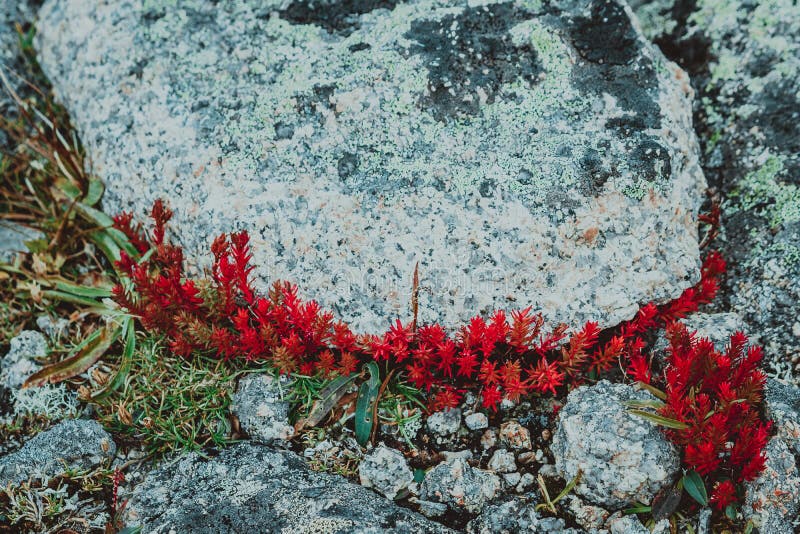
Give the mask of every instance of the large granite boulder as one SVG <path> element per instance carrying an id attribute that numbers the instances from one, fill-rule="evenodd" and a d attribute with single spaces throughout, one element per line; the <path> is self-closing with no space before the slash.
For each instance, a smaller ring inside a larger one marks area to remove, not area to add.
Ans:
<path id="1" fill-rule="evenodd" d="M 408 317 L 412 275 L 418 261 L 422 280 L 420 318 L 455 325 L 476 312 L 534 305 L 552 322 L 578 323 L 592 318 L 607 326 L 630 317 L 643 301 L 672 299 L 698 278 L 698 250 L 695 217 L 705 184 L 691 123 L 692 92 L 686 74 L 640 35 L 625 4 L 612 0 L 539 2 L 435 1 L 306 2 L 249 0 L 218 4 L 187 0 L 173 2 L 49 0 L 39 12 L 37 46 L 42 66 L 78 128 L 94 169 L 107 183 L 106 210 L 134 209 L 141 216 L 157 197 L 165 197 L 176 211 L 176 233 L 195 261 L 218 233 L 243 228 L 252 232 L 259 280 L 288 279 L 361 330 L 383 329 L 394 316 Z"/>
<path id="2" fill-rule="evenodd" d="M 315 533 L 319 532 L 354 533 L 449 533 L 453 531 L 397 505 L 366 488 L 350 483 L 338 476 L 310 471 L 302 460 L 291 452 L 271 450 L 262 446 L 242 443 L 224 450 L 218 457 L 207 460 L 194 453 L 162 466 L 149 473 L 143 482 L 134 488 L 124 514 L 124 520 L 130 526 L 141 526 L 144 533 L 184 532 L 270 532 Z"/>
<path id="3" fill-rule="evenodd" d="M 790 0 L 698 0 L 692 3 L 673 0 L 636 0 L 637 12 L 646 22 L 652 36 L 690 71 L 699 94 L 696 116 L 705 154 L 703 163 L 709 182 L 718 189 L 724 202 L 723 230 L 720 242 L 731 270 L 722 300 L 745 320 L 749 330 L 764 345 L 771 374 L 797 381 L 800 371 L 800 320 L 797 315 L 800 298 L 800 5 Z"/>

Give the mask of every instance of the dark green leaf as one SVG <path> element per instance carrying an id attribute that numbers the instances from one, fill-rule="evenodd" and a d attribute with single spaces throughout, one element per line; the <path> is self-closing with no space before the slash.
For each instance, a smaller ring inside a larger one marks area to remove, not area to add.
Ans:
<path id="1" fill-rule="evenodd" d="M 416 468 L 414 471 L 413 476 L 415 482 L 420 483 L 422 482 L 426 474 L 425 470 L 420 468 Z"/>
<path id="2" fill-rule="evenodd" d="M 105 231 L 95 231 L 88 235 L 92 241 L 101 251 L 110 262 L 117 262 L 120 258 L 120 248 L 113 238 Z"/>
<path id="3" fill-rule="evenodd" d="M 696 471 L 692 470 L 685 474 L 682 480 L 683 487 L 691 497 L 704 507 L 708 505 L 708 498 L 705 486 L 701 476 Z"/>
<path id="4" fill-rule="evenodd" d="M 48 248 L 49 244 L 47 240 L 42 238 L 43 239 L 35 239 L 23 242 L 30 253 L 40 253 L 46 251 Z"/>
<path id="5" fill-rule="evenodd" d="M 67 281 L 57 280 L 54 284 L 57 290 L 75 295 L 92 298 L 106 298 L 111 296 L 111 291 L 106 288 L 83 286 L 72 283 Z"/>
<path id="6" fill-rule="evenodd" d="M 83 306 L 88 306 L 94 308 L 102 308 L 103 306 L 101 303 L 90 298 L 77 295 L 65 292 L 52 290 L 46 290 L 41 292 L 41 295 L 45 298 L 62 302 L 68 302 Z"/>
<path id="7" fill-rule="evenodd" d="M 360 386 L 358 396 L 356 401 L 355 422 L 355 434 L 357 442 L 362 446 L 366 446 L 370 439 L 374 422 L 373 419 L 373 408 L 376 402 L 381 385 L 378 366 L 376 362 L 371 362 L 365 365 L 369 373 L 369 378 Z"/>

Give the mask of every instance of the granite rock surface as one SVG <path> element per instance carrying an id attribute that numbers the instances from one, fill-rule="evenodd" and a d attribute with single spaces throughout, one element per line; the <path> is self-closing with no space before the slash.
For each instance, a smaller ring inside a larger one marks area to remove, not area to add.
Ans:
<path id="1" fill-rule="evenodd" d="M 166 463 L 148 474 L 143 482 L 134 488 L 125 511 L 125 522 L 131 526 L 141 526 L 144 532 L 158 533 L 177 532 L 252 532 L 254 527 L 263 532 L 308 534 L 322 532 L 379 534 L 384 533 L 449 533 L 453 531 L 392 503 L 368 489 L 348 482 L 338 476 L 310 471 L 302 460 L 291 452 L 272 450 L 263 446 L 242 443 L 226 449 L 213 459 L 205 460 L 195 454 L 186 455 L 171 463 Z"/>
<path id="2" fill-rule="evenodd" d="M 233 396 L 231 409 L 233 414 L 237 417 L 243 430 L 255 441 L 266 444 L 283 445 L 295 435 L 294 427 L 289 422 L 290 403 L 283 398 L 289 390 L 290 384 L 285 376 L 278 378 L 265 374 L 252 374 L 241 379 Z"/>
<path id="3" fill-rule="evenodd" d="M 698 133 L 704 149 L 703 164 L 706 177 L 719 194 L 724 214 L 720 246 L 730 268 L 722 299 L 722 308 L 738 313 L 745 321 L 749 331 L 765 348 L 770 375 L 796 381 L 800 375 L 800 320 L 798 316 L 800 297 L 800 5 L 790 0 L 700 0 L 691 3 L 672 0 L 638 1 L 633 4 L 649 35 L 674 59 L 689 71 L 698 94 L 695 113 Z"/>
<path id="4" fill-rule="evenodd" d="M 675 480 L 679 472 L 680 458 L 678 451 L 663 435 L 656 425 L 630 413 L 624 403 L 633 400 L 653 400 L 651 395 L 624 384 L 614 384 L 603 380 L 592 386 L 582 386 L 568 394 L 567 402 L 559 412 L 551 446 L 557 472 L 566 480 L 572 480 L 581 471 L 581 481 L 575 486 L 574 493 L 609 510 L 617 510 L 636 502 L 649 503 L 655 494 Z"/>
<path id="5" fill-rule="evenodd" d="M 96 172 L 107 183 L 106 210 L 132 209 L 141 217 L 156 198 L 166 198 L 176 212 L 176 235 L 202 267 L 211 240 L 219 233 L 244 228 L 252 233 L 259 280 L 287 279 L 361 330 L 383 330 L 392 317 L 408 317 L 412 274 L 418 261 L 421 275 L 420 318 L 454 327 L 475 313 L 533 305 L 551 322 L 578 324 L 591 318 L 608 327 L 632 316 L 643 301 L 671 299 L 698 279 L 698 249 L 695 217 L 705 184 L 691 121 L 692 92 L 687 75 L 642 36 L 625 5 L 614 0 L 540 2 L 440 1 L 333 3 L 320 10 L 301 0 L 225 3 L 117 0 L 97 5 L 79 0 L 49 0 L 40 11 L 36 46 L 43 69 L 74 120 Z"/>
<path id="6" fill-rule="evenodd" d="M 19 450 L 0 458 L 0 486 L 5 486 L 33 478 L 48 478 L 63 472 L 67 469 L 77 470 L 93 468 L 114 457 L 117 448 L 111 437 L 95 420 L 67 420 L 56 425 L 32 438 Z"/>

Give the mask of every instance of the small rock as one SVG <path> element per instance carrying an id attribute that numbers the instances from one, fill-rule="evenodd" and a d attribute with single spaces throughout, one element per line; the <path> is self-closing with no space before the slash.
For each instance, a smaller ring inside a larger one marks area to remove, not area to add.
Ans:
<path id="1" fill-rule="evenodd" d="M 12 263 L 17 253 L 24 253 L 29 252 L 25 242 L 43 238 L 44 236 L 41 232 L 15 223 L 0 220 L 0 263 Z"/>
<path id="2" fill-rule="evenodd" d="M 528 451 L 522 452 L 517 455 L 517 460 L 520 465 L 528 465 L 537 461 L 537 453 L 541 451 L 537 450 L 536 452 L 532 451 Z"/>
<path id="3" fill-rule="evenodd" d="M 496 449 L 488 463 L 488 468 L 492 471 L 502 473 L 509 473 L 515 471 L 516 469 L 515 459 L 513 454 L 505 449 Z"/>
<path id="4" fill-rule="evenodd" d="M 382 445 L 380 445 L 367 454 L 358 467 L 361 485 L 374 489 L 389 499 L 394 500 L 401 491 L 405 490 L 414 479 L 413 474 L 401 452 Z"/>
<path id="5" fill-rule="evenodd" d="M 443 437 L 448 437 L 458 432 L 461 424 L 461 410 L 458 408 L 453 408 L 431 414 L 427 420 L 427 428 L 434 434 Z"/>
<path id="6" fill-rule="evenodd" d="M 635 515 L 624 515 L 620 512 L 616 512 L 607 519 L 605 526 L 611 534 L 650 534 L 650 532 L 639 520 Z"/>
<path id="7" fill-rule="evenodd" d="M 0 384 L 10 389 L 16 389 L 21 387 L 27 378 L 41 368 L 36 358 L 46 356 L 48 352 L 47 340 L 40 332 L 28 330 L 22 332 L 10 340 L 10 350 L 0 362 Z"/>
<path id="8" fill-rule="evenodd" d="M 480 412 L 476 412 L 466 416 L 464 420 L 466 426 L 471 430 L 480 430 L 484 429 L 488 427 L 488 417 L 484 414 Z"/>
<path id="9" fill-rule="evenodd" d="M 444 457 L 446 462 L 450 462 L 454 461 L 458 459 L 462 459 L 467 461 L 472 459 L 473 455 L 472 451 L 468 449 L 458 451 L 443 451 L 441 453 Z"/>
<path id="10" fill-rule="evenodd" d="M 671 525 L 669 519 L 662 519 L 654 524 L 649 534 L 669 534 L 671 531 Z"/>
<path id="11" fill-rule="evenodd" d="M 744 331 L 746 326 L 742 318 L 737 313 L 716 313 L 712 314 L 704 313 L 693 313 L 680 321 L 691 331 L 696 331 L 697 338 L 708 338 L 714 345 L 717 350 L 724 350 L 730 339 L 731 334 L 737 331 Z"/>
<path id="12" fill-rule="evenodd" d="M 520 481 L 521 477 L 520 473 L 516 472 L 511 473 L 503 474 L 503 479 L 506 484 L 510 487 L 515 487 Z"/>
<path id="13" fill-rule="evenodd" d="M 557 471 L 555 466 L 551 464 L 545 464 L 539 468 L 538 473 L 542 476 L 546 478 L 557 478 L 559 475 Z"/>
<path id="14" fill-rule="evenodd" d="M 535 503 L 519 499 L 514 499 L 501 503 L 488 505 L 480 515 L 468 523 L 466 530 L 468 534 L 551 534 L 560 533 L 567 534 L 578 533 L 575 529 L 565 527 L 564 520 L 550 517 L 541 518 L 535 510 Z"/>
<path id="15" fill-rule="evenodd" d="M 465 460 L 459 459 L 452 462 L 442 462 L 429 471 L 426 475 L 421 486 L 421 499 L 444 503 L 453 508 L 462 508 L 471 513 L 479 513 L 488 501 L 494 498 L 500 486 L 500 480 L 495 474 L 471 467 Z"/>
<path id="16" fill-rule="evenodd" d="M 793 531 L 793 522 L 796 518 L 800 507 L 797 496 L 800 495 L 800 476 L 796 460 L 784 441 L 779 438 L 772 438 L 765 448 L 767 460 L 765 469 L 758 479 L 747 484 L 744 511 L 745 519 L 752 519 L 760 534 L 780 534 Z"/>
<path id="17" fill-rule="evenodd" d="M 521 493 L 525 492 L 535 484 L 535 477 L 530 473 L 525 473 L 521 475 L 520 480 L 515 489 L 516 492 Z"/>
<path id="18" fill-rule="evenodd" d="M 500 428 L 500 439 L 502 443 L 511 448 L 519 450 L 522 449 L 526 450 L 531 449 L 532 445 L 529 430 L 516 421 L 512 420 L 502 424 Z"/>
<path id="19" fill-rule="evenodd" d="M 447 504 L 436 502 L 417 499 L 413 501 L 419 506 L 419 512 L 425 516 L 431 518 L 436 518 L 443 515 L 447 512 L 448 508 Z"/>
<path id="20" fill-rule="evenodd" d="M 566 499 L 568 503 L 568 509 L 571 513 L 578 524 L 585 529 L 591 531 L 600 529 L 606 521 L 609 516 L 609 512 L 602 508 L 584 503 L 581 499 L 573 495 L 568 495 Z"/>
<path id="21" fill-rule="evenodd" d="M 289 423 L 289 403 L 282 399 L 281 387 L 286 388 L 288 383 L 280 384 L 283 377 L 279 379 L 267 374 L 252 374 L 241 379 L 234 395 L 231 409 L 238 419 L 243 430 L 247 432 L 254 441 L 267 444 L 275 444 L 286 441 L 292 438 L 294 434 L 294 429 Z"/>
<path id="22" fill-rule="evenodd" d="M 591 387 L 583 386 L 571 392 L 565 405 L 559 413 L 551 450 L 555 458 L 556 469 L 565 480 L 573 480 L 580 470 L 582 477 L 574 492 L 594 503 L 611 510 L 618 510 L 637 501 L 649 503 L 655 494 L 674 480 L 678 474 L 680 459 L 678 452 L 653 423 L 629 413 L 623 402 L 631 400 L 652 400 L 652 395 L 624 384 L 613 384 L 604 380 Z"/>
<path id="23" fill-rule="evenodd" d="M 496 446 L 497 442 L 497 434 L 495 430 L 490 428 L 485 431 L 482 435 L 480 441 L 482 448 L 485 450 L 491 449 L 492 447 Z"/>
<path id="24" fill-rule="evenodd" d="M 32 438 L 19 450 L 0 459 L 0 488 L 10 483 L 17 484 L 31 477 L 42 477 L 49 478 L 63 472 L 67 469 L 91 469 L 101 464 L 104 460 L 113 458 L 117 448 L 111 437 L 95 420 L 67 420 L 56 425 Z"/>

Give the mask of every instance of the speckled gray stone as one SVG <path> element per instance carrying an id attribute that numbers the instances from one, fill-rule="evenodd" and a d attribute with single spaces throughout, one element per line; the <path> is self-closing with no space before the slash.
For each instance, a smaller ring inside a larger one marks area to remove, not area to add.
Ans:
<path id="1" fill-rule="evenodd" d="M 384 330 L 393 317 L 409 318 L 412 274 L 418 261 L 421 276 L 420 319 L 456 326 L 475 313 L 533 305 L 550 321 L 577 325 L 590 318 L 607 327 L 633 315 L 641 302 L 673 298 L 698 279 L 698 251 L 695 216 L 704 186 L 691 119 L 691 92 L 686 74 L 671 63 L 632 26 L 629 9 L 615 0 L 504 3 L 458 0 L 365 3 L 341 2 L 319 10 L 302 1 L 244 1 L 215 5 L 198 0 L 117 0 L 99 4 L 77 0 L 49 0 L 40 11 L 36 44 L 42 66 L 77 127 L 95 171 L 108 184 L 104 206 L 112 212 L 129 207 L 142 216 L 157 197 L 166 197 L 176 212 L 176 232 L 191 260 L 207 266 L 209 242 L 219 233 L 241 228 L 251 231 L 259 281 L 289 279 L 360 331 Z"/>
<path id="2" fill-rule="evenodd" d="M 238 533 L 264 532 L 292 534 L 345 533 L 382 534 L 453 533 L 450 529 L 428 520 L 416 513 L 396 505 L 368 489 L 330 474 L 311 471 L 301 459 L 291 452 L 271 450 L 267 447 L 248 443 L 241 443 L 228 448 L 209 461 L 193 453 L 163 464 L 146 475 L 144 481 L 133 489 L 124 513 L 124 520 L 128 526 L 141 526 L 143 532 L 166 534 L 170 532 L 215 532 Z"/>
<path id="3" fill-rule="evenodd" d="M 484 429 L 488 427 L 488 417 L 484 414 L 480 412 L 476 412 L 466 415 L 464 418 L 464 423 L 468 429 L 473 430 L 480 430 Z"/>
<path id="4" fill-rule="evenodd" d="M 358 471 L 361 484 L 366 487 L 374 489 L 389 499 L 394 499 L 414 481 L 414 476 L 405 458 L 401 452 L 381 444 L 367 454 L 359 464 Z"/>
<path id="5" fill-rule="evenodd" d="M 34 0 L 13 0 L 0 2 L 0 69 L 11 87 L 22 99 L 30 96 L 33 91 L 22 80 L 28 76 L 29 72 L 25 67 L 24 60 L 16 27 L 18 23 L 24 32 L 26 28 L 34 19 L 37 7 L 41 2 Z M 0 116 L 13 120 L 18 117 L 16 103 L 3 84 L 0 84 Z M 0 129 L 0 148 L 8 148 L 10 140 L 4 130 Z M 0 250 L 3 250 L 3 222 L 0 220 Z M 4 257 L 6 253 L 0 252 L 0 261 L 8 261 Z"/>
<path id="6" fill-rule="evenodd" d="M 0 385 L 10 389 L 19 389 L 30 375 L 39 370 L 42 366 L 35 360 L 47 356 L 48 352 L 47 340 L 41 332 L 26 330 L 11 339 L 9 350 L 0 361 Z"/>
<path id="7" fill-rule="evenodd" d="M 566 527 L 563 519 L 550 517 L 541 517 L 535 510 L 535 503 L 520 499 L 512 499 L 500 503 L 488 505 L 481 514 L 467 524 L 466 533 L 471 534 L 578 534 L 578 530 Z"/>
<path id="8" fill-rule="evenodd" d="M 623 403 L 632 400 L 653 400 L 651 395 L 624 384 L 614 384 L 603 380 L 593 386 L 583 386 L 570 392 L 565 405 L 559 412 L 551 448 L 559 475 L 566 480 L 572 480 L 580 470 L 582 476 L 574 492 L 589 501 L 612 511 L 628 506 L 636 501 L 649 503 L 655 494 L 676 479 L 680 464 L 680 457 L 677 450 L 653 423 L 629 413 Z"/>
<path id="9" fill-rule="evenodd" d="M 691 331 L 697 332 L 697 337 L 710 339 L 717 350 L 724 351 L 730 340 L 730 336 L 738 331 L 746 332 L 747 327 L 741 317 L 735 313 L 730 312 L 726 313 L 694 313 L 685 318 L 680 321 Z"/>
<path id="10" fill-rule="evenodd" d="M 289 383 L 285 381 L 285 376 L 277 378 L 267 374 L 252 374 L 241 379 L 232 400 L 231 411 L 237 416 L 242 428 L 253 440 L 267 444 L 283 444 L 294 436 L 294 428 L 289 421 L 289 414 L 290 406 L 288 401 L 284 400 L 283 395 L 288 391 Z M 278 382 L 284 379 L 283 385 Z"/>
<path id="11" fill-rule="evenodd" d="M 769 419 L 773 421 L 775 436 L 783 441 L 800 462 L 800 388 L 791 384 L 768 378 L 766 385 L 765 404 L 766 414 Z"/>
<path id="12" fill-rule="evenodd" d="M 605 526 L 610 534 L 650 534 L 650 530 L 646 528 L 636 516 L 630 515 L 623 515 L 620 511 L 608 517 Z"/>
<path id="13" fill-rule="evenodd" d="M 516 470 L 516 464 L 514 454 L 504 449 L 497 449 L 492 455 L 487 465 L 489 470 L 500 473 L 510 473 Z"/>
<path id="14" fill-rule="evenodd" d="M 17 224 L 0 220 L 0 263 L 10 263 L 19 252 L 28 252 L 26 242 L 42 238 L 43 234 L 36 230 Z M 5 91 L 1 86 L 0 91 Z"/>
<path id="15" fill-rule="evenodd" d="M 746 485 L 745 505 L 743 511 L 746 518 L 752 520 L 762 534 L 781 534 L 793 531 L 800 511 L 800 502 L 797 497 L 800 493 L 800 474 L 796 458 L 780 438 L 772 438 L 765 448 L 767 460 L 765 470 L 757 480 Z"/>
<path id="16" fill-rule="evenodd" d="M 661 13 L 664 27 L 658 32 L 658 17 L 652 19 L 653 34 L 689 69 L 698 92 L 698 130 L 705 136 L 703 166 L 723 202 L 723 228 L 718 244 L 728 261 L 729 271 L 720 301 L 743 317 L 751 334 L 764 346 L 769 375 L 797 381 L 800 376 L 800 320 L 797 315 L 800 298 L 800 4 L 791 0 L 699 0 L 692 2 L 658 0 L 654 2 L 637 2 L 639 13 L 647 19 L 645 11 Z"/>
<path id="17" fill-rule="evenodd" d="M 461 411 L 458 407 L 433 413 L 426 419 L 426 424 L 429 431 L 438 436 L 443 437 L 451 436 L 459 430 L 461 423 Z"/>
<path id="18" fill-rule="evenodd" d="M 444 503 L 455 510 L 462 509 L 472 513 L 479 513 L 487 503 L 495 497 L 500 488 L 500 480 L 498 476 L 492 473 L 472 467 L 463 459 L 458 459 L 448 462 L 442 462 L 426 473 L 420 488 L 420 499 Z"/>
<path id="19" fill-rule="evenodd" d="M 15 484 L 30 478 L 49 478 L 65 471 L 65 466 L 74 470 L 94 468 L 104 461 L 114 457 L 116 448 L 111 436 L 94 420 L 67 420 L 56 425 L 30 439 L 20 450 L 0 458 L 0 486 L 4 487 L 10 483 Z"/>

